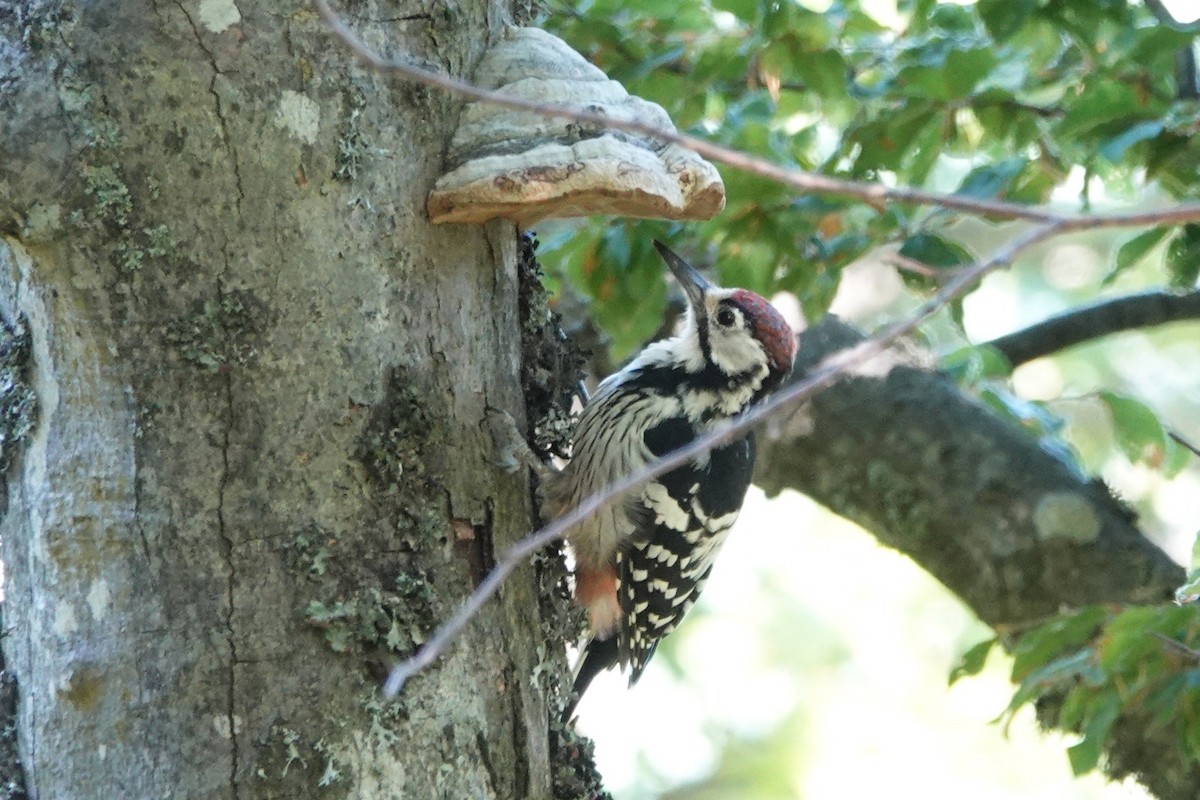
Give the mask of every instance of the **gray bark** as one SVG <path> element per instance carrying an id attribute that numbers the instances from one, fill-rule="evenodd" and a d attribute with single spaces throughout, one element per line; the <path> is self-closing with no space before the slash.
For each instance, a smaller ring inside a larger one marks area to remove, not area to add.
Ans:
<path id="1" fill-rule="evenodd" d="M 851 519 L 934 575 L 1001 635 L 1011 635 L 1047 620 L 1064 610 L 1095 604 L 1167 604 L 1185 578 L 1183 569 L 1140 533 L 1133 512 L 1111 496 L 1106 487 L 1043 447 L 1026 432 L 966 396 L 949 379 L 920 364 L 900 348 L 880 367 L 842 380 L 818 394 L 788 419 L 769 422 L 762 433 L 755 481 L 771 495 L 787 488 L 803 492 L 841 516 Z M 1114 779 L 1134 775 L 1162 800 L 1191 800 L 1200 781 L 1200 768 L 1179 748 L 1176 732 L 1142 714 L 1119 719 L 1107 753 L 1106 770 Z M 831 317 L 801 335 L 795 379 L 832 353 L 860 342 L 863 335 Z M 1050 696 L 1041 701 L 1046 712 L 1062 699 Z"/>
<path id="2" fill-rule="evenodd" d="M 129 797 L 549 797 L 548 686 L 563 657 L 544 643 L 535 571 L 524 568 L 451 652 L 387 708 L 374 698 L 379 666 L 410 651 L 468 590 L 493 550 L 532 526 L 528 486 L 491 465 L 491 445 L 480 425 L 486 403 L 522 414 L 514 226 L 430 226 L 422 208 L 460 109 L 451 98 L 391 82 L 356 65 L 304 2 L 35 2 L 0 9 L 0 312 L 10 326 L 27 317 L 39 418 L 8 475 L 7 510 L 2 523 L 7 666 L 19 685 L 19 743 L 32 797 Z M 448 4 L 354 3 L 349 16 L 375 47 L 402 50 L 456 75 L 466 75 L 507 13 L 500 1 Z"/>
<path id="3" fill-rule="evenodd" d="M 1133 512 L 1113 498 L 1102 482 L 1089 479 L 1016 426 L 964 395 L 950 380 L 896 352 L 886 369 L 844 380 L 817 395 L 788 422 L 769 427 L 759 457 L 757 481 L 768 493 L 794 487 L 874 533 L 882 542 L 910 556 L 967 603 L 983 621 L 995 627 L 1020 628 L 1055 615 L 1063 608 L 1108 602 L 1149 603 L 1170 601 L 1183 579 L 1183 570 L 1139 531 Z M 803 333 L 797 361 L 797 378 L 827 355 L 862 340 L 861 334 L 833 318 Z"/>

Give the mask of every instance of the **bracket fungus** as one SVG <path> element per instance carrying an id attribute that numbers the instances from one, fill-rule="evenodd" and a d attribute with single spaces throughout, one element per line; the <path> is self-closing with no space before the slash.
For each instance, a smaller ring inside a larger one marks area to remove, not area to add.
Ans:
<path id="1" fill-rule="evenodd" d="M 480 223 L 501 216 L 524 226 L 549 217 L 572 217 L 606 214 L 634 217 L 688 220 L 711 218 L 725 206 L 724 188 L 717 170 L 693 151 L 643 135 L 476 102 L 467 105 L 447 153 L 447 169 L 426 200 L 430 221 Z M 482 58 L 475 76 L 476 85 L 541 103 L 562 105 L 623 120 L 634 120 L 672 132 L 676 130 L 662 107 L 632 95 L 556 37 L 536 28 L 508 28 Z"/>

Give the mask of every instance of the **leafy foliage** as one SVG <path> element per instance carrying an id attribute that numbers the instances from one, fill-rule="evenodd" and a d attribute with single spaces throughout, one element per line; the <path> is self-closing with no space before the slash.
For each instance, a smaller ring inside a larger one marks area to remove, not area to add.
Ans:
<path id="1" fill-rule="evenodd" d="M 1155 181 L 1175 197 L 1195 197 L 1200 180 L 1200 103 L 1176 99 L 1173 56 L 1189 36 L 1161 25 L 1142 8 L 1116 0 L 981 0 L 973 6 L 901 0 L 896 19 L 880 19 L 852 0 L 818 4 L 776 0 L 680 0 L 667 15 L 653 5 L 617 0 L 552 3 L 545 26 L 566 39 L 632 92 L 663 105 L 678 127 L 785 165 L 842 178 L 934 187 L 976 197 L 1042 203 L 1075 172 L 1103 178 L 1109 191 Z M 714 267 L 721 281 L 764 292 L 793 291 L 811 317 L 827 309 L 844 267 L 872 247 L 895 242 L 946 267 L 954 246 L 931 231 L 948 223 L 947 214 L 896 206 L 872 207 L 828 197 L 800 196 L 764 178 L 722 168 L 729 206 L 715 221 L 686 227 L 620 220 L 576 231 L 562 255 L 570 278 L 586 288 L 601 319 L 619 324 L 612 337 L 617 356 L 630 352 L 655 325 L 667 295 L 654 278 L 663 271 L 645 242 L 664 235 L 700 264 Z M 1188 229 L 1135 239 L 1113 270 L 1122 271 L 1171 233 L 1171 276 L 1178 285 L 1195 282 L 1197 235 Z"/>
<path id="2" fill-rule="evenodd" d="M 622 0 L 552 0 L 546 24 L 632 92 L 662 105 L 680 129 L 794 168 L 845 179 L 934 189 L 975 198 L 1034 204 L 1069 202 L 1081 211 L 1103 198 L 1200 199 L 1200 104 L 1177 85 L 1175 57 L 1193 35 L 1161 24 L 1140 4 L 1119 0 L 978 0 L 968 6 L 931 0 L 898 0 L 895 12 L 854 0 L 679 0 L 666 15 L 659 6 Z M 656 331 L 667 296 L 662 267 L 649 244 L 654 237 L 668 240 L 698 266 L 714 269 L 722 284 L 794 293 L 810 319 L 827 310 L 846 266 L 873 248 L 888 247 L 911 267 L 902 272 L 909 290 L 928 296 L 943 277 L 982 256 L 955 238 L 951 212 L 899 204 L 871 205 L 826 195 L 797 195 L 772 181 L 723 168 L 728 207 L 715 221 L 687 226 L 624 219 L 591 225 L 545 241 L 567 280 L 590 297 L 597 322 L 611 337 L 614 358 L 624 357 Z M 1181 748 L 1194 759 L 1200 755 L 1200 663 L 1152 634 L 1193 647 L 1200 638 L 1195 610 L 1175 607 L 1091 608 L 1070 612 L 1004 645 L 1013 652 L 1016 689 L 1010 712 L 1053 691 L 1064 697 L 1054 722 L 1081 733 L 1068 755 L 1077 774 L 1094 769 L 1120 715 L 1146 715 L 1175 731 Z M 1089 294 L 1113 285 L 1194 287 L 1200 274 L 1200 225 L 1155 228 L 1126 234 Z M 1080 460 L 1063 439 L 1065 421 L 1051 403 L 1025 401 L 1009 386 L 1011 368 L 996 351 L 970 346 L 948 354 L 942 366 L 969 391 L 1021 426 L 1064 462 Z M 1119 387 L 1089 395 L 1109 423 L 1114 445 L 1127 461 L 1172 474 L 1189 456 L 1172 441 L 1154 408 Z M 950 680 L 978 673 L 996 639 L 968 650 Z M 959 341 L 966 341 L 960 305 L 948 319 Z"/>
<path id="3" fill-rule="evenodd" d="M 1062 698 L 1052 723 L 1061 728 L 1078 732 L 1082 739 L 1068 749 L 1069 762 L 1077 775 L 1098 767 L 1106 740 L 1119 715 L 1148 717 L 1154 725 L 1171 727 L 1187 757 L 1200 763 L 1200 654 L 1192 648 L 1200 641 L 1200 613 L 1196 609 L 1166 606 L 1116 609 L 1088 607 L 1050 621 L 1020 636 L 1013 647 L 1014 657 L 1012 676 L 1019 688 L 1004 716 L 1009 719 L 1018 708 L 1053 691 Z"/>

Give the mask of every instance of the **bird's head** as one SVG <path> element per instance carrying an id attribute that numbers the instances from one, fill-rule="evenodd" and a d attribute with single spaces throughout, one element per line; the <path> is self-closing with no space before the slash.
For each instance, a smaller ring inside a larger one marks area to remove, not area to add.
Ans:
<path id="1" fill-rule="evenodd" d="M 689 309 L 683 337 L 691 343 L 693 335 L 697 353 L 692 371 L 712 369 L 726 379 L 761 380 L 759 391 L 763 393 L 774 390 L 791 370 L 796 352 L 796 341 L 792 330 L 779 312 L 764 297 L 744 289 L 725 289 L 711 284 L 683 259 L 660 242 L 655 241 L 654 245 L 687 295 Z"/>

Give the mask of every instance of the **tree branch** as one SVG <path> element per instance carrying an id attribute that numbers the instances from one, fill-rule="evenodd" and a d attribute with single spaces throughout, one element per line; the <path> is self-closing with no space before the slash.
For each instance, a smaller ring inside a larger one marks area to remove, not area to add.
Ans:
<path id="1" fill-rule="evenodd" d="M 961 598 L 980 619 L 1001 633 L 1014 633 L 1070 609 L 1092 604 L 1154 604 L 1171 602 L 1185 571 L 1141 534 L 1132 511 L 1111 496 L 1104 484 L 1085 477 L 1022 430 L 963 394 L 950 380 L 931 369 L 918 368 L 904 353 L 893 352 L 894 367 L 875 376 L 849 376 L 810 399 L 788 424 L 768 423 L 760 435 L 756 482 L 772 496 L 787 488 L 806 494 L 839 515 L 859 523 L 883 543 L 908 556 Z M 1184 760 L 1171 726 L 1154 726 L 1151 719 L 1121 718 L 1108 753 L 1108 771 L 1116 779 L 1133 773 L 1163 800 L 1191 799 L 1200 781 L 1200 767 Z M 801 334 L 798 372 L 864 340 L 860 333 L 833 318 Z"/>
<path id="2" fill-rule="evenodd" d="M 1162 0 L 1144 0 L 1147 9 L 1163 24 L 1175 30 L 1186 33 L 1200 32 L 1200 20 L 1185 23 L 1175 19 L 1174 15 L 1168 10 Z"/>
<path id="3" fill-rule="evenodd" d="M 1200 289 L 1183 293 L 1155 291 L 1125 296 L 1078 308 L 1012 333 L 994 339 L 984 344 L 999 351 L 1014 367 L 1040 357 L 1066 349 L 1085 342 L 1119 332 L 1155 326 L 1179 321 L 1200 320 Z"/>

